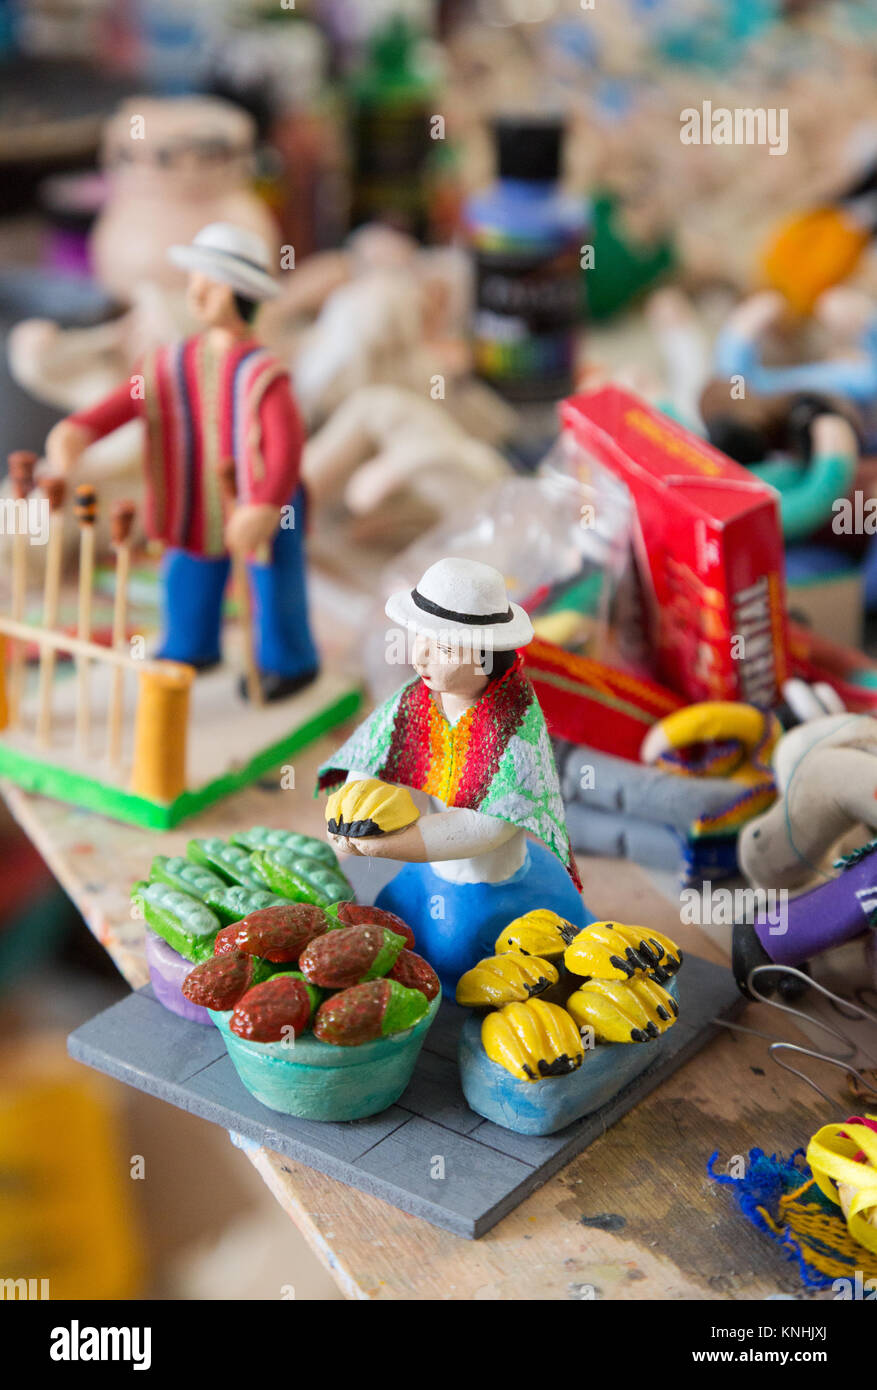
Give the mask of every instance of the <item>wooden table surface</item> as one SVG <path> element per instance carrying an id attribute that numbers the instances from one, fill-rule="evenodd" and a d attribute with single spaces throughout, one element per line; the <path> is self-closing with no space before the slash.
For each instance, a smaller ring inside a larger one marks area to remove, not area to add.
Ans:
<path id="1" fill-rule="evenodd" d="M 802 1291 L 794 1267 L 737 1213 L 731 1193 L 706 1177 L 707 1159 L 717 1150 L 722 1164 L 756 1146 L 772 1151 L 792 1152 L 831 1117 L 815 1092 L 768 1061 L 764 1039 L 729 1033 L 721 1035 L 479 1241 L 468 1242 L 270 1151 L 250 1151 L 251 1162 L 347 1296 L 351 1298 L 489 1300 L 568 1299 L 750 1299 Z M 130 916 L 129 886 L 146 873 L 154 853 L 181 854 L 191 835 L 228 835 L 235 829 L 264 823 L 322 834 L 321 806 L 309 796 L 315 767 L 339 741 L 338 732 L 297 756 L 294 792 L 268 778 L 171 832 L 155 835 L 3 785 L 9 807 L 133 988 L 149 980 L 143 952 L 143 924 Z M 679 909 L 640 868 L 613 860 L 580 859 L 586 902 L 597 915 L 651 925 L 710 959 L 722 960 L 722 950 L 696 927 L 680 925 Z M 776 1035 L 777 1024 L 765 1006 L 751 1006 L 743 1022 Z"/>

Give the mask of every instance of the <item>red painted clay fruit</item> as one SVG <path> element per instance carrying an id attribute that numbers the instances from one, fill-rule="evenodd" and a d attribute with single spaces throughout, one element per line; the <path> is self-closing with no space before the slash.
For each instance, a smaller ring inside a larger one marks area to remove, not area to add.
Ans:
<path id="1" fill-rule="evenodd" d="M 338 919 L 344 926 L 363 925 L 373 925 L 384 926 L 393 932 L 404 936 L 407 950 L 415 950 L 415 940 L 413 931 L 401 917 L 393 913 L 371 905 L 359 904 L 352 902 L 343 902 L 338 905 L 337 912 Z"/>
<path id="2" fill-rule="evenodd" d="M 364 925 L 333 930 L 311 942 L 301 955 L 299 962 L 300 969 L 310 983 L 329 989 L 343 989 L 358 983 L 376 979 L 388 973 L 404 946 L 404 938 L 382 926 Z"/>
<path id="3" fill-rule="evenodd" d="M 318 1009 L 314 1023 L 314 1034 L 319 1040 L 341 1046 L 356 1046 L 411 1027 L 423 1017 L 429 1006 L 422 992 L 410 989 L 391 979 L 377 979 L 350 987 L 324 1001 Z"/>
<path id="4" fill-rule="evenodd" d="M 214 956 L 237 950 L 277 963 L 297 963 L 301 953 L 310 942 L 327 931 L 328 921 L 322 908 L 306 903 L 276 904 L 253 912 L 240 921 L 221 930 L 217 935 L 214 946 Z"/>
<path id="5" fill-rule="evenodd" d="M 306 986 L 302 981 L 288 976 L 279 976 L 252 987 L 236 1006 L 229 1025 L 232 1032 L 244 1039 L 259 1042 L 273 1042 L 288 1038 L 290 1028 L 295 1038 L 306 1029 L 310 1015 L 311 1003 Z"/>
<path id="6" fill-rule="evenodd" d="M 185 978 L 182 985 L 182 993 L 190 1002 L 209 1009 L 221 1011 L 232 1009 L 253 984 L 254 958 L 239 950 L 231 950 L 219 957 L 213 956 L 195 967 Z"/>
<path id="7" fill-rule="evenodd" d="M 407 949 L 400 953 L 387 977 L 397 981 L 405 987 L 420 990 L 430 1002 L 437 996 L 440 990 L 440 982 L 434 970 L 423 957 Z"/>

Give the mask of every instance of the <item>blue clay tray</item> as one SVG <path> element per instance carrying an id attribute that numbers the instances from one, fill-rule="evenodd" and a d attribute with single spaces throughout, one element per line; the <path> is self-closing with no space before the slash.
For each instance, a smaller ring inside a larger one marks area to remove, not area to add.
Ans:
<path id="1" fill-rule="evenodd" d="M 473 1015 L 465 1020 L 460 1033 L 459 1060 L 462 1089 L 469 1106 L 486 1119 L 525 1135 L 547 1136 L 565 1128 L 610 1102 L 616 1093 L 630 1084 L 644 1071 L 657 1063 L 660 1055 L 678 1025 L 648 1043 L 599 1045 L 585 1053 L 584 1064 L 571 1074 L 530 1082 L 516 1077 L 487 1057 L 481 1042 L 482 1018 Z M 666 988 L 678 998 L 675 978 Z"/>
<path id="2" fill-rule="evenodd" d="M 262 1106 L 240 1082 L 218 1029 L 184 1021 L 161 1006 L 148 985 L 76 1030 L 68 1042 L 71 1057 L 251 1140 L 470 1240 L 481 1236 L 699 1050 L 716 1033 L 715 1017 L 731 1017 L 744 1005 L 728 969 L 688 955 L 678 979 L 681 1014 L 677 1024 L 654 1045 L 628 1046 L 631 1062 L 646 1062 L 645 1070 L 630 1079 L 587 1116 L 550 1135 L 538 1137 L 512 1132 L 471 1111 L 461 1091 L 457 1061 L 460 1033 L 469 1013 L 445 1001 L 426 1039 L 410 1085 L 397 1103 L 375 1117 L 344 1123 L 323 1123 L 280 1115 Z"/>

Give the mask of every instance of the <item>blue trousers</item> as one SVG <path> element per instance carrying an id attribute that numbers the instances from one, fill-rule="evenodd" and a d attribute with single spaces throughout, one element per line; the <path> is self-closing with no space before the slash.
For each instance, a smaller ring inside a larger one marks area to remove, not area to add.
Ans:
<path id="1" fill-rule="evenodd" d="M 290 678 L 317 668 L 318 657 L 309 626 L 304 551 L 304 514 L 303 489 L 298 490 L 292 500 L 296 527 L 278 529 L 273 541 L 270 560 L 265 564 L 248 563 L 252 607 L 256 659 L 261 672 Z M 220 661 L 223 598 L 230 568 L 229 556 L 204 557 L 171 547 L 163 556 L 163 638 L 157 656 L 200 666 Z"/>

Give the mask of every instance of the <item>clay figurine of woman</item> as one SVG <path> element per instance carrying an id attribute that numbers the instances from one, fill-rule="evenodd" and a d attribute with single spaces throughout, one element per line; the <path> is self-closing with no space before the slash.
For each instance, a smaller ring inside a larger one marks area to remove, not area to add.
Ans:
<path id="1" fill-rule="evenodd" d="M 379 894 L 376 904 L 403 917 L 414 930 L 418 947 L 451 991 L 462 973 L 493 950 L 497 934 L 510 920 L 536 907 L 553 910 L 579 928 L 594 920 L 583 904 L 579 875 L 570 848 L 553 751 L 534 689 L 522 673 L 520 652 L 534 634 L 526 611 L 509 601 L 500 572 L 477 561 L 447 558 L 431 565 L 415 589 L 392 595 L 385 612 L 413 645 L 411 659 L 417 676 L 377 709 L 319 771 L 319 789 L 332 790 L 344 783 L 372 778 L 408 788 L 421 815 L 414 823 L 392 833 L 353 837 L 329 834 L 336 850 L 401 862 L 401 868 Z"/>

